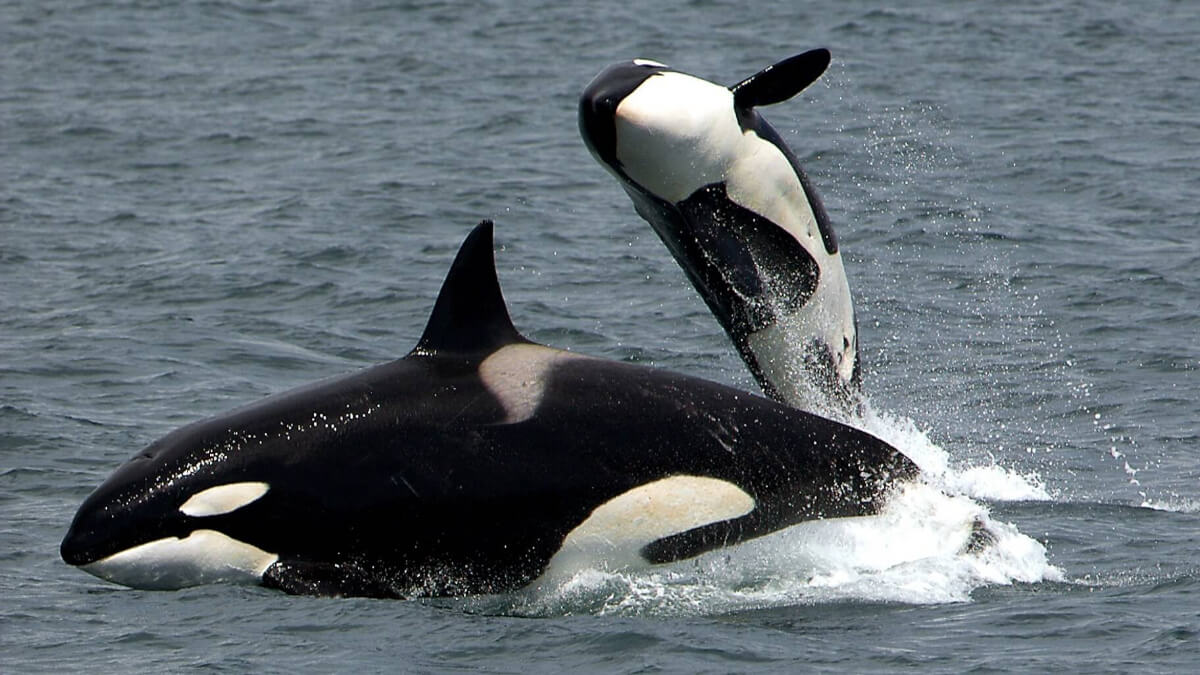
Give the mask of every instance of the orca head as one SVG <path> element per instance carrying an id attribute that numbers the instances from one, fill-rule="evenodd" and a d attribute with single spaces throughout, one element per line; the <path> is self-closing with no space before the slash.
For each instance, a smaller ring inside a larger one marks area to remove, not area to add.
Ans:
<path id="1" fill-rule="evenodd" d="M 617 110 L 625 100 L 647 80 L 660 74 L 673 72 L 665 65 L 652 60 L 639 59 L 611 65 L 597 75 L 585 89 L 580 98 L 578 120 L 583 140 L 591 152 L 605 166 L 619 175 L 620 164 L 616 156 L 616 146 L 617 142 L 616 127 Z"/>
<path id="2" fill-rule="evenodd" d="M 439 424 L 445 405 L 438 400 L 438 391 L 448 398 L 474 381 L 490 382 L 478 372 L 489 356 L 513 344 L 528 344 L 511 323 L 497 280 L 492 252 L 492 223 L 484 220 L 465 240 L 448 274 L 420 341 L 407 358 L 276 394 L 233 411 L 181 427 L 147 447 L 116 470 L 81 504 L 59 549 L 64 561 L 110 581 L 142 589 L 170 589 L 216 582 L 260 583 L 275 563 L 295 564 L 336 562 L 346 543 L 347 519 L 398 499 L 381 466 L 405 468 L 404 458 L 428 452 L 427 430 Z M 494 423 L 537 405 L 537 400 L 486 400 L 470 391 L 470 409 L 456 408 L 455 418 L 471 423 Z"/>
<path id="3" fill-rule="evenodd" d="M 621 179 L 669 203 L 679 202 L 704 186 L 721 182 L 743 155 L 742 135 L 756 124 L 755 107 L 781 102 L 801 91 L 818 78 L 829 64 L 829 51 L 819 48 L 776 63 L 729 88 L 670 68 L 654 61 L 640 60 L 610 66 L 595 77 L 580 96 L 579 123 L 582 136 L 593 155 Z"/>
<path id="4" fill-rule="evenodd" d="M 177 430 L 155 442 L 116 470 L 82 503 L 59 549 L 63 560 L 99 577 L 128 586 L 149 589 L 168 589 L 218 581 L 255 582 L 278 556 L 244 539 L 246 513 L 260 511 L 273 486 L 250 471 L 232 470 L 230 457 L 237 454 L 239 444 L 248 442 L 243 435 L 205 420 Z"/>

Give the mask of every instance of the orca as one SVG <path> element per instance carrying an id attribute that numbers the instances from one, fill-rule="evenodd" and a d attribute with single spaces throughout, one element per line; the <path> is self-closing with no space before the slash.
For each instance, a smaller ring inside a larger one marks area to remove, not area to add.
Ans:
<path id="1" fill-rule="evenodd" d="M 756 109 L 790 99 L 821 76 L 830 62 L 830 52 L 818 48 L 781 61 L 728 88 L 644 59 L 615 64 L 600 72 L 584 90 L 579 102 L 579 128 L 592 155 L 620 181 L 640 216 L 650 223 L 724 328 L 764 392 L 773 399 L 807 409 L 850 410 L 858 403 L 861 378 L 856 320 L 838 243 L 823 204 L 795 155 Z"/>
<path id="2" fill-rule="evenodd" d="M 511 322 L 494 267 L 492 223 L 484 221 L 467 236 L 445 280 L 423 334 L 411 352 L 398 360 L 294 389 L 172 431 L 120 466 L 82 503 L 60 547 L 63 560 L 111 582 L 144 589 L 170 589 L 215 582 L 251 582 L 297 594 L 390 597 L 492 593 L 522 588 L 579 551 L 606 551 L 622 565 L 668 563 L 755 538 L 806 520 L 877 513 L 895 483 L 917 476 L 918 468 L 905 455 L 868 433 L 721 384 L 658 369 L 589 357 L 532 343 Z"/>

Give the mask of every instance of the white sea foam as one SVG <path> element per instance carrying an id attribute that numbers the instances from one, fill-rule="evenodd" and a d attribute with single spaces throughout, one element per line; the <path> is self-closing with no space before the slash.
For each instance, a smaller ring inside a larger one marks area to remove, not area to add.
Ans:
<path id="1" fill-rule="evenodd" d="M 1200 500 L 1175 496 L 1167 499 L 1146 499 L 1139 505 L 1143 508 L 1147 508 L 1160 511 L 1180 513 L 1200 513 Z"/>
<path id="2" fill-rule="evenodd" d="M 993 462 L 980 465 L 954 465 L 947 451 L 938 445 L 911 419 L 876 410 L 868 403 L 861 418 L 849 421 L 855 426 L 889 443 L 902 451 L 920 467 L 926 480 L 946 492 L 991 501 L 1044 501 L 1052 498 L 1037 474 L 1020 474 Z"/>
<path id="3" fill-rule="evenodd" d="M 925 479 L 899 488 L 878 516 L 807 522 L 761 538 L 675 564 L 637 569 L 610 569 L 601 564 L 543 582 L 519 599 L 515 613 L 554 614 L 572 613 L 693 615 L 714 614 L 769 607 L 849 601 L 925 604 L 969 601 L 972 592 L 983 586 L 1063 580 L 1063 572 L 1048 561 L 1045 548 L 1012 525 L 992 519 L 988 506 L 976 500 L 1033 500 L 1050 498 L 1036 477 L 1022 476 L 997 465 L 954 468 L 947 452 L 931 441 L 910 419 L 868 412 L 860 426 L 898 447 L 923 468 Z M 980 525 L 995 539 L 990 544 L 972 548 L 972 535 Z"/>

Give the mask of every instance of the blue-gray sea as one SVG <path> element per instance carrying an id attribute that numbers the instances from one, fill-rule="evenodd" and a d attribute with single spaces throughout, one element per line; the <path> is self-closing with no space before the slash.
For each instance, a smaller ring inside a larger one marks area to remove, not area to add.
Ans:
<path id="1" fill-rule="evenodd" d="M 679 672 L 1193 672 L 1200 661 L 1200 231 L 1200 6 L 1190 0 L 1018 2 L 618 2 L 18 1 L 0 1 L 0 672 L 294 671 Z M 496 219 L 499 274 L 516 323 L 531 339 L 583 353 L 664 367 L 753 390 L 754 382 L 670 255 L 579 139 L 576 96 L 607 63 L 642 56 L 730 84 L 781 58 L 820 45 L 833 50 L 831 71 L 802 96 L 764 111 L 812 174 L 840 237 L 859 317 L 871 416 L 865 425 L 920 459 L 943 496 L 919 495 L 872 528 L 820 527 L 769 539 L 725 557 L 656 571 L 589 571 L 535 596 L 398 601 L 293 597 L 255 587 L 207 586 L 172 592 L 135 591 L 109 584 L 62 563 L 57 547 L 79 502 L 118 465 L 167 430 L 287 388 L 398 357 L 414 345 L 459 241 L 480 218 Z M 952 510 L 984 514 L 1004 536 L 982 555 L 939 548 L 938 525 Z"/>

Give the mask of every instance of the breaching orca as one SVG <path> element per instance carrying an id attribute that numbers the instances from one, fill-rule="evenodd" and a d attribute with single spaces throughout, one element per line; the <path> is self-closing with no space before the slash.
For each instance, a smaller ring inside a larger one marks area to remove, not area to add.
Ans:
<path id="1" fill-rule="evenodd" d="M 523 587 L 576 550 L 609 551 L 614 558 L 658 564 L 687 558 L 812 519 L 876 513 L 893 482 L 916 475 L 917 469 L 903 454 L 864 432 L 720 384 L 647 367 L 590 358 L 528 342 L 512 326 L 492 260 L 492 223 L 485 221 L 468 236 L 451 268 L 423 335 L 411 353 L 395 361 L 265 398 L 248 406 L 182 427 L 153 443 L 120 467 L 83 502 L 60 548 L 65 561 L 103 578 L 137 588 L 174 588 L 219 581 L 245 581 L 303 594 L 397 596 L 498 592 Z"/>
<path id="2" fill-rule="evenodd" d="M 829 51 L 818 49 L 788 58 L 728 88 L 645 60 L 616 64 L 602 71 L 584 90 L 579 105 L 579 129 L 592 154 L 618 178 L 639 213 L 654 228 L 725 329 L 765 393 L 776 400 L 807 408 L 828 408 L 830 401 L 847 410 L 856 401 L 860 378 L 855 316 L 838 244 L 822 203 L 793 153 L 755 108 L 788 100 L 821 76 L 830 62 Z"/>

